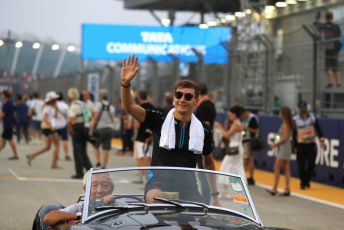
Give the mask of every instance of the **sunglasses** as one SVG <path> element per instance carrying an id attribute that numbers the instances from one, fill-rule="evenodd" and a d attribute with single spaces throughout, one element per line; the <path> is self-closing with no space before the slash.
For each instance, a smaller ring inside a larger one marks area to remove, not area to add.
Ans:
<path id="1" fill-rule="evenodd" d="M 190 93 L 183 93 L 179 91 L 175 91 L 175 96 L 177 99 L 181 99 L 184 95 L 185 100 L 190 101 L 193 99 L 194 95 Z"/>

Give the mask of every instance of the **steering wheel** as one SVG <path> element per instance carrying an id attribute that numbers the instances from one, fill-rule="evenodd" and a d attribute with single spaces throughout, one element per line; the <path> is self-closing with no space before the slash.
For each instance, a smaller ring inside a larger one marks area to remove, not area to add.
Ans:
<path id="1" fill-rule="evenodd" d="M 131 199 L 144 203 L 146 202 L 142 199 L 134 195 L 120 195 L 118 196 L 117 196 L 113 199 L 117 200 L 115 199 L 126 198 Z"/>

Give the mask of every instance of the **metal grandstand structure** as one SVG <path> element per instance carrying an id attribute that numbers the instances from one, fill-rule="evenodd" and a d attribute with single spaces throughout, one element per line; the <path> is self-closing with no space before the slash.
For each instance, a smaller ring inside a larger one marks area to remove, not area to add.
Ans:
<path id="1" fill-rule="evenodd" d="M 301 99 L 308 101 L 315 112 L 319 115 L 334 117 L 343 117 L 344 105 L 341 101 L 344 99 L 344 88 L 325 89 L 324 47 L 327 42 L 322 38 L 315 40 L 308 30 L 314 30 L 314 23 L 319 15 L 324 15 L 327 10 L 334 12 L 335 22 L 341 25 L 344 20 L 343 8 L 344 1 L 330 1 L 324 0 L 310 1 L 276 1 L 272 0 L 260 1 L 247 0 L 207 1 L 200 0 L 190 1 L 174 1 L 152 0 L 123 0 L 126 9 L 147 10 L 159 21 L 165 21 L 156 17 L 155 11 L 164 10 L 169 12 L 170 22 L 172 25 L 178 11 L 192 11 L 200 14 L 199 25 L 206 24 L 213 26 L 230 26 L 234 31 L 232 41 L 228 44 L 229 56 L 229 64 L 219 67 L 221 75 L 218 84 L 214 84 L 214 79 L 203 71 L 202 77 L 197 76 L 188 76 L 193 79 L 202 79 L 211 87 L 223 90 L 226 95 L 226 106 L 236 103 L 240 103 L 253 110 L 271 113 L 274 107 L 274 100 L 277 98 L 281 99 L 283 104 L 296 108 L 297 101 Z M 211 14 L 217 23 L 205 20 L 205 14 Z M 198 63 L 194 69 L 202 69 L 213 68 L 210 66 L 197 67 Z M 343 70 L 342 57 L 341 51 L 340 60 L 340 69 Z"/>

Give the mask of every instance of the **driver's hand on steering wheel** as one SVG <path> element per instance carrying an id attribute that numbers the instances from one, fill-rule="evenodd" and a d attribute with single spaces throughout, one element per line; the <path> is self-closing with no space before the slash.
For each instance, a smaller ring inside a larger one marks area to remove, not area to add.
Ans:
<path id="1" fill-rule="evenodd" d="M 211 205 L 215 206 L 219 206 L 220 208 L 220 204 L 219 201 L 218 196 L 213 196 L 211 199 Z"/>
<path id="2" fill-rule="evenodd" d="M 114 199 L 115 200 L 113 196 L 110 194 L 111 195 L 107 195 L 102 198 L 104 202 L 105 205 L 108 205 L 114 203 Z"/>

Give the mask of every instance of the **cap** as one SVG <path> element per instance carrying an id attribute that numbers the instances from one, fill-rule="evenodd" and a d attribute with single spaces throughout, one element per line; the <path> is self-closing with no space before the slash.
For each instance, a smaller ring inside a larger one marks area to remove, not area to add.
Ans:
<path id="1" fill-rule="evenodd" d="M 46 103 L 50 102 L 59 98 L 59 96 L 56 92 L 52 91 L 51 91 L 47 93 L 44 101 Z"/>
<path id="2" fill-rule="evenodd" d="M 306 102 L 302 100 L 298 102 L 298 108 L 307 108 L 307 104 L 308 106 L 307 102 Z"/>

